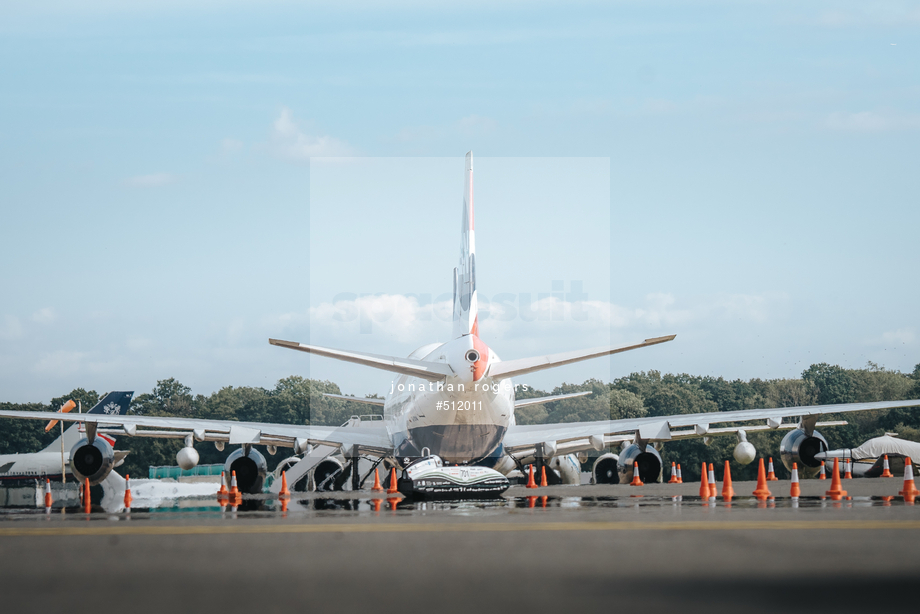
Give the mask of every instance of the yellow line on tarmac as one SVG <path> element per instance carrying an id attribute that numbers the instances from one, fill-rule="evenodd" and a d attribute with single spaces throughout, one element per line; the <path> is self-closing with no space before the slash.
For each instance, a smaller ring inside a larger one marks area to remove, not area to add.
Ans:
<path id="1" fill-rule="evenodd" d="M 315 524 L 278 524 L 266 525 L 241 523 L 206 525 L 163 525 L 121 523 L 115 524 L 76 526 L 72 524 L 40 527 L 34 526 L 0 527 L 0 537 L 35 536 L 101 536 L 124 535 L 207 535 L 262 534 L 341 533 L 431 533 L 454 532 L 521 532 L 650 530 L 655 531 L 740 531 L 763 530 L 920 530 L 920 521 L 742 521 L 720 522 L 689 521 L 667 522 L 579 522 L 477 523 L 468 522 L 448 523 L 403 523 L 359 524 L 337 523 Z"/>

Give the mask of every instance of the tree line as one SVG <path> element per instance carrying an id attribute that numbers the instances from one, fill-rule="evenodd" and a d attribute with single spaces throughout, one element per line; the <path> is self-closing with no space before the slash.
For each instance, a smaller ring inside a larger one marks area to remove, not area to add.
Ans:
<path id="1" fill-rule="evenodd" d="M 590 390 L 592 395 L 516 409 L 518 424 L 543 424 L 823 404 L 920 399 L 920 363 L 908 374 L 886 369 L 870 362 L 864 369 L 848 369 L 824 363 L 812 365 L 797 379 L 726 380 L 722 377 L 665 374 L 655 371 L 633 373 L 608 383 L 592 379 L 579 384 L 563 384 L 549 391 L 517 386 L 516 398 L 530 398 Z M 273 389 L 228 386 L 209 395 L 193 394 L 190 388 L 172 378 L 160 380 L 151 392 L 134 397 L 129 414 L 296 424 L 341 425 L 353 415 L 380 414 L 382 407 L 327 397 L 323 393 L 342 394 L 338 386 L 331 382 L 292 376 L 279 380 Z M 831 448 L 855 447 L 870 438 L 894 431 L 904 438 L 920 442 L 920 410 L 898 409 L 823 416 L 822 420 L 846 420 L 849 424 L 821 430 Z M 733 436 L 719 436 L 706 443 L 701 438 L 665 443 L 660 451 L 667 467 L 673 462 L 681 462 L 686 479 L 699 479 L 700 463 L 731 460 L 734 479 L 755 479 L 757 463 L 743 467 L 734 462 L 732 452 L 738 440 Z M 119 436 L 116 448 L 131 451 L 119 472 L 146 478 L 150 465 L 175 465 L 175 455 L 183 444 L 182 439 L 159 439 Z M 57 427 L 46 434 L 43 421 L 0 419 L 0 454 L 34 452 L 50 444 L 60 432 Z M 48 403 L 0 404 L 0 410 L 56 411 L 69 399 L 79 400 L 86 411 L 102 396 L 95 391 L 77 389 Z M 773 456 L 778 477 L 789 477 L 778 458 L 779 443 L 787 430 L 750 432 L 749 439 L 762 457 Z M 211 443 L 197 443 L 202 463 L 223 463 L 229 450 L 220 452 Z M 274 456 L 265 454 L 271 469 L 288 455 L 283 448 Z"/>

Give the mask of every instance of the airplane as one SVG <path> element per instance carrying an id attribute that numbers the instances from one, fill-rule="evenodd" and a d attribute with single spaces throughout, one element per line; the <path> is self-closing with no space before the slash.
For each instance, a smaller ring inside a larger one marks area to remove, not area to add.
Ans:
<path id="1" fill-rule="evenodd" d="M 490 467 L 506 475 L 530 465 L 549 468 L 558 482 L 578 479 L 574 455 L 622 445 L 620 454 L 604 453 L 593 466 L 597 483 L 631 481 L 636 467 L 643 482 L 661 481 L 663 463 L 657 448 L 672 440 L 736 435 L 735 459 L 744 465 L 753 461 L 757 453 L 746 434 L 753 431 L 789 429 L 780 446 L 781 458 L 789 469 L 795 461 L 803 478 L 817 473 L 821 464 L 814 455 L 827 450 L 827 442 L 815 427 L 836 425 L 842 422 L 817 422 L 822 414 L 920 406 L 919 400 L 771 408 L 555 424 L 519 425 L 515 419 L 515 408 L 574 397 L 588 392 L 517 400 L 512 378 L 573 363 L 670 342 L 676 335 L 657 337 L 618 347 L 608 346 L 504 361 L 480 338 L 477 302 L 472 152 L 466 154 L 459 266 L 453 270 L 453 333 L 451 341 L 424 345 L 405 358 L 323 347 L 270 338 L 269 344 L 397 374 L 385 399 L 338 397 L 383 406 L 383 421 L 367 421 L 354 418 L 341 427 L 144 416 L 59 415 L 48 412 L 0 411 L 0 417 L 75 421 L 84 422 L 86 437 L 74 447 L 74 454 L 95 448 L 108 455 L 101 433 L 135 436 L 186 438 L 186 446 L 177 453 L 181 464 L 198 457 L 193 443 L 211 441 L 221 451 L 227 443 L 240 446 L 225 460 L 226 471 L 235 471 L 241 492 L 277 492 L 278 482 L 267 481 L 266 458 L 252 446 L 264 445 L 272 455 L 280 448 L 292 448 L 294 455 L 280 462 L 273 477 L 286 470 L 289 484 L 312 473 L 314 485 L 331 481 L 340 488 L 347 469 L 353 488 L 358 488 L 379 464 L 400 470 L 428 455 L 440 457 L 445 464 Z M 79 474 L 101 475 L 101 460 L 98 467 L 86 465 Z"/>
<path id="2" fill-rule="evenodd" d="M 872 438 L 855 448 L 823 451 L 815 455 L 816 459 L 831 464 L 832 459 L 840 458 L 840 472 L 844 471 L 842 463 L 849 459 L 851 463 L 851 473 L 853 477 L 880 477 L 884 470 L 884 457 L 888 458 L 889 471 L 897 475 L 903 475 L 907 457 L 915 464 L 920 458 L 920 443 L 899 438 L 887 433 L 883 436 Z"/>
<path id="3" fill-rule="evenodd" d="M 0 483 L 7 485 L 13 482 L 30 481 L 37 479 L 49 479 L 53 481 L 61 481 L 66 476 L 72 476 L 71 463 L 71 451 L 82 438 L 82 426 L 74 423 L 44 449 L 38 452 L 0 455 Z M 125 415 L 134 392 L 109 392 L 85 414 L 78 415 L 111 416 Z M 123 451 L 113 451 L 111 467 L 120 465 L 129 452 Z M 68 412 L 77 405 L 70 400 L 62 409 L 63 414 Z M 54 419 L 46 426 L 46 432 L 55 426 L 60 416 L 56 414 Z M 114 439 L 108 438 L 107 444 L 114 447 Z M 78 465 L 82 464 L 79 459 L 75 459 Z M 94 457 L 90 462 L 96 462 Z"/>

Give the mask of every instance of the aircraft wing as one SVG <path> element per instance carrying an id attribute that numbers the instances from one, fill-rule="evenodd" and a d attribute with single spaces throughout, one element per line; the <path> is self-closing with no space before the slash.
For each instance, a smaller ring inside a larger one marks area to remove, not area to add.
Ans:
<path id="1" fill-rule="evenodd" d="M 515 408 L 518 408 L 532 405 L 541 404 L 566 399 L 589 395 L 592 394 L 592 391 L 582 391 L 584 392 L 571 393 L 556 395 L 532 398 L 516 399 L 514 404 Z"/>
<path id="2" fill-rule="evenodd" d="M 269 339 L 269 343 L 277 346 L 295 350 L 388 371 L 420 378 L 436 382 L 455 374 L 449 365 L 442 363 L 366 353 L 328 348 L 297 343 L 297 342 L 274 339 Z"/>
<path id="3" fill-rule="evenodd" d="M 385 405 L 385 399 L 370 397 L 358 397 L 328 393 L 323 393 L 323 395 L 330 398 L 374 405 L 381 406 Z"/>
<path id="4" fill-rule="evenodd" d="M 369 451 L 377 450 L 384 454 L 392 451 L 392 444 L 384 423 L 376 422 L 354 426 L 335 427 L 307 425 L 296 425 L 153 416 L 90 414 L 63 414 L 56 412 L 24 411 L 0 411 L 0 418 L 47 420 L 53 419 L 88 424 L 94 424 L 98 427 L 119 427 L 125 435 L 161 438 L 182 438 L 192 434 L 197 441 L 223 442 L 233 444 L 256 444 L 295 448 L 298 453 L 304 450 L 307 444 L 321 444 L 351 446 L 359 446 Z"/>
<path id="5" fill-rule="evenodd" d="M 595 358 L 667 342 L 674 339 L 677 335 L 671 335 L 655 338 L 647 339 L 640 343 L 618 347 L 611 347 L 607 346 L 561 353 L 497 362 L 489 368 L 488 375 L 497 380 L 510 378 Z"/>
<path id="6" fill-rule="evenodd" d="M 920 406 L 920 400 L 892 401 L 757 409 L 600 421 L 534 425 L 515 425 L 510 427 L 506 433 L 503 441 L 504 447 L 513 453 L 517 449 L 532 448 L 546 442 L 567 443 L 566 450 L 572 452 L 602 447 L 596 444 L 602 442 L 607 445 L 613 442 L 637 439 L 645 441 L 666 441 L 732 433 L 742 430 L 750 431 L 781 428 L 783 418 L 800 417 L 805 428 L 810 431 L 815 428 L 819 416 L 830 413 L 843 413 Z M 734 423 L 736 426 L 715 428 L 711 425 Z M 754 421 L 766 421 L 761 425 L 744 425 Z"/>

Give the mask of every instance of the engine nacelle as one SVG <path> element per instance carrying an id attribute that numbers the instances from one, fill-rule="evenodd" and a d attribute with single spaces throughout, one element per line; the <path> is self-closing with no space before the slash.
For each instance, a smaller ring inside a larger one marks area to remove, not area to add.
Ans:
<path id="1" fill-rule="evenodd" d="M 593 484 L 619 484 L 619 477 L 617 469 L 619 456 L 612 453 L 607 453 L 597 458 L 592 467 Z"/>
<path id="2" fill-rule="evenodd" d="M 785 467 L 791 472 L 793 463 L 797 463 L 800 476 L 807 477 L 812 477 L 820 471 L 821 460 L 815 459 L 815 454 L 829 450 L 826 439 L 818 431 L 814 431 L 810 437 L 800 427 L 790 431 L 783 439 L 780 445 L 780 456 Z"/>
<path id="3" fill-rule="evenodd" d="M 642 447 L 636 444 L 631 444 L 620 453 L 617 465 L 617 470 L 620 483 L 629 484 L 633 478 L 634 463 L 638 463 L 640 478 L 644 483 L 661 482 L 663 464 L 660 454 L 651 444 Z"/>
<path id="4" fill-rule="evenodd" d="M 735 446 L 733 453 L 734 458 L 740 465 L 749 465 L 756 457 L 756 448 L 749 441 L 741 441 Z"/>
<path id="5" fill-rule="evenodd" d="M 242 493 L 253 494 L 261 493 L 267 473 L 267 463 L 263 455 L 250 446 L 247 453 L 246 447 L 241 447 L 229 455 L 225 463 L 225 472 L 229 478 L 235 470 L 239 489 Z"/>
<path id="6" fill-rule="evenodd" d="M 555 456 L 547 462 L 547 466 L 558 474 L 562 484 L 580 484 L 581 474 L 581 464 L 575 454 Z"/>
<path id="7" fill-rule="evenodd" d="M 115 464 L 114 451 L 111 445 L 101 437 L 97 435 L 91 445 L 86 437 L 76 443 L 70 454 L 70 467 L 75 478 L 81 483 L 88 478 L 92 486 L 98 484 L 104 480 L 113 469 Z"/>
<path id="8" fill-rule="evenodd" d="M 184 470 L 190 470 L 197 466 L 200 458 L 198 452 L 193 447 L 189 446 L 181 448 L 177 454 L 177 464 Z"/>
<path id="9" fill-rule="evenodd" d="M 345 480 L 344 464 L 340 459 L 335 456 L 328 456 L 313 469 L 313 489 L 317 491 L 325 491 L 342 490 Z"/>

